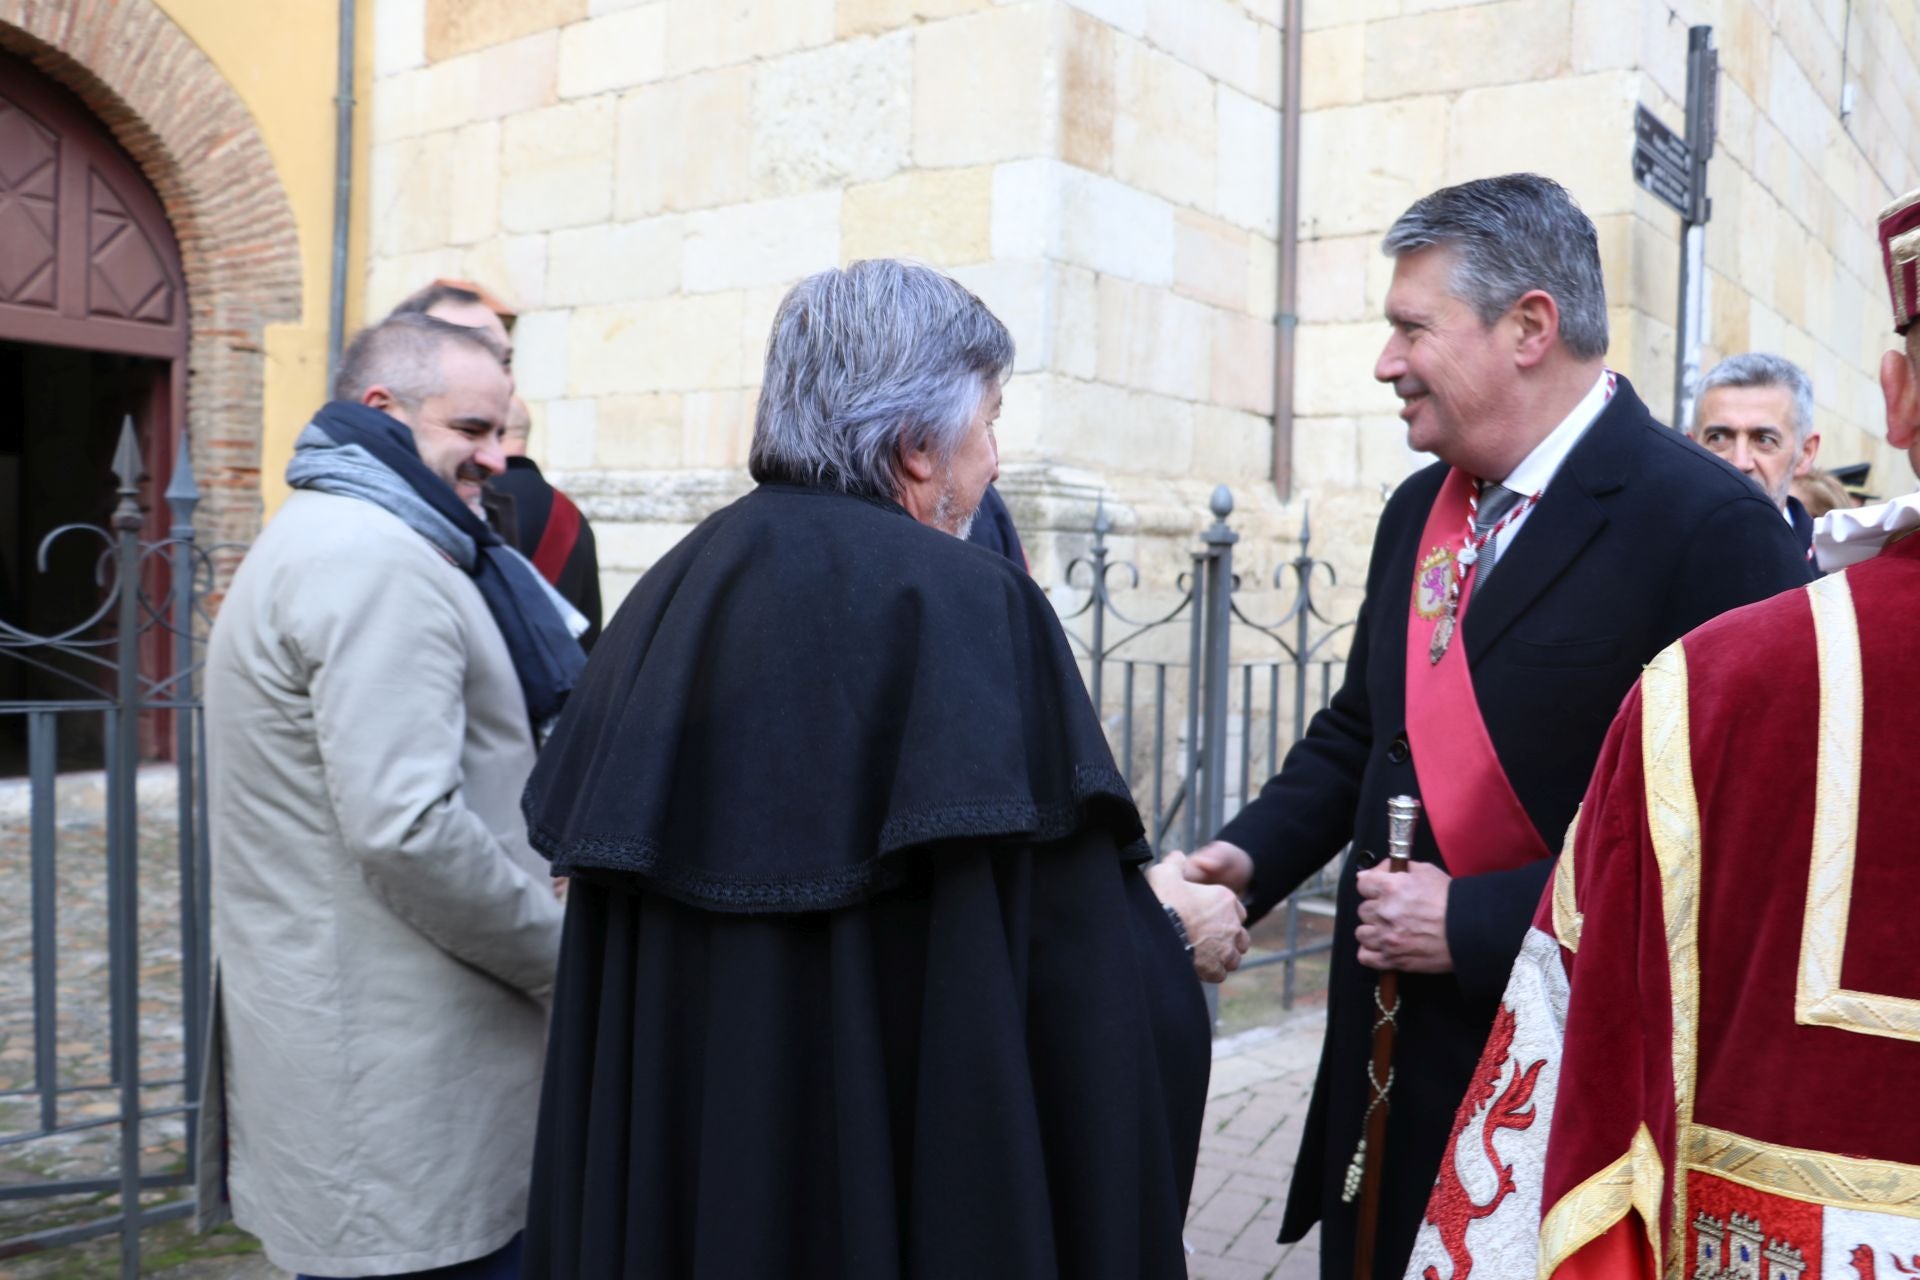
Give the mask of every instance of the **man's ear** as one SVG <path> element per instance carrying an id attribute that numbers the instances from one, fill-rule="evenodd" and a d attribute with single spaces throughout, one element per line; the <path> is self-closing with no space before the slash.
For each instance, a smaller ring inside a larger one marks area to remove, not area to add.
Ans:
<path id="1" fill-rule="evenodd" d="M 1540 362 L 1558 339 L 1560 320 L 1557 303 L 1550 294 L 1542 290 L 1531 290 L 1515 302 L 1509 313 L 1518 328 L 1514 360 L 1519 367 L 1531 368 Z"/>
<path id="2" fill-rule="evenodd" d="M 1809 434 L 1803 443 L 1792 474 L 1796 477 L 1808 475 L 1813 471 L 1820 444 L 1820 435 L 1816 432 Z"/>
<path id="3" fill-rule="evenodd" d="M 386 387 L 376 384 L 365 389 L 360 400 L 361 405 L 392 414 L 397 402 L 393 395 Z"/>
<path id="4" fill-rule="evenodd" d="M 906 478 L 916 483 L 926 483 L 934 479 L 939 470 L 930 442 L 924 442 L 914 447 L 901 447 L 898 451 L 899 465 Z"/>
<path id="5" fill-rule="evenodd" d="M 1896 448 L 1908 449 L 1920 438 L 1920 381 L 1907 354 L 1894 349 L 1883 354 L 1880 370 L 1880 380 L 1885 404 L 1887 423 L 1886 435 L 1889 443 Z"/>

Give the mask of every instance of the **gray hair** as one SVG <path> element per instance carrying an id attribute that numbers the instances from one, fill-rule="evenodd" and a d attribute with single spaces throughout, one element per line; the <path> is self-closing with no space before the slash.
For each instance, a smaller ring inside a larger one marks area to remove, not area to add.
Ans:
<path id="1" fill-rule="evenodd" d="M 1698 429 L 1697 405 L 1706 392 L 1716 387 L 1747 388 L 1781 387 L 1791 392 L 1793 437 L 1796 448 L 1804 443 L 1813 425 L 1813 388 L 1809 377 L 1799 366 L 1781 356 L 1765 353 L 1753 352 L 1727 357 L 1702 378 L 1696 390 L 1694 430 Z"/>
<path id="2" fill-rule="evenodd" d="M 796 284 L 778 308 L 770 336 L 748 465 L 755 481 L 801 483 L 879 499 L 896 497 L 896 460 L 902 452 L 930 446 L 944 461 L 958 447 L 990 386 L 1010 371 L 1015 348 L 1007 329 L 978 298 L 955 281 L 921 264 L 878 258 L 820 272 Z"/>
<path id="3" fill-rule="evenodd" d="M 1570 353 L 1583 360 L 1603 357 L 1609 344 L 1605 291 L 1595 228 L 1562 185 L 1538 174 L 1520 173 L 1473 181 L 1442 189 L 1423 197 L 1398 218 L 1383 240 L 1383 252 L 1395 258 L 1429 247 L 1442 247 L 1453 253 L 1452 292 L 1472 308 L 1484 326 L 1491 326 L 1525 294 L 1537 289 L 1552 295 L 1559 309 L 1560 339 Z"/>
<path id="4" fill-rule="evenodd" d="M 360 330 L 346 347 L 333 382 L 332 399 L 358 402 L 369 388 L 382 385 L 410 412 L 424 400 L 446 391 L 441 354 L 448 345 L 468 346 L 498 361 L 500 356 L 496 343 L 482 331 L 415 312 L 396 312 L 381 322 Z"/>

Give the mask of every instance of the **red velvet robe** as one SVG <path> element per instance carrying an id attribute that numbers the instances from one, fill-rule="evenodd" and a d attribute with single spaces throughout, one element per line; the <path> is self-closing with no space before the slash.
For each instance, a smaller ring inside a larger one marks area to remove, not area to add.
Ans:
<path id="1" fill-rule="evenodd" d="M 1842 574 L 1728 614 L 1698 629 L 1655 660 L 1618 715 L 1466 1100 L 1407 1274 L 1437 1280 L 1554 1277 L 1571 1280 L 1663 1275 L 1698 1280 L 1802 1280 L 1920 1275 L 1920 1101 L 1920 968 L 1911 916 L 1920 893 L 1920 828 L 1908 808 L 1920 794 L 1920 755 L 1906 739 L 1920 715 L 1920 536 Z"/>

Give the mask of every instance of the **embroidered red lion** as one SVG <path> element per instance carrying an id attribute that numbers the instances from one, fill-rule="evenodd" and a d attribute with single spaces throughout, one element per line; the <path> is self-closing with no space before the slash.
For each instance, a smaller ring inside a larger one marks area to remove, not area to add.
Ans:
<path id="1" fill-rule="evenodd" d="M 1502 1163 L 1494 1146 L 1495 1133 L 1504 1129 L 1525 1130 L 1536 1120 L 1531 1100 L 1538 1076 L 1547 1059 L 1542 1058 L 1523 1069 L 1509 1056 L 1516 1030 L 1515 1014 L 1504 1003 L 1498 1010 L 1486 1050 L 1482 1056 L 1472 1084 L 1461 1105 L 1440 1166 L 1438 1182 L 1427 1209 L 1426 1220 L 1435 1226 L 1453 1267 L 1451 1280 L 1468 1280 L 1474 1263 L 1465 1238 L 1471 1223 L 1491 1216 L 1508 1195 L 1516 1190 L 1512 1165 Z M 1489 1101 L 1491 1105 L 1480 1128 L 1482 1147 L 1487 1161 L 1499 1180 L 1494 1196 L 1484 1203 L 1475 1201 L 1459 1175 L 1455 1159 L 1462 1136 Z M 1494 1094 L 1510 1060 L 1515 1068 L 1515 1076 L 1496 1102 Z M 1424 1269 L 1424 1280 L 1441 1280 L 1436 1267 Z"/>
<path id="2" fill-rule="evenodd" d="M 1875 1253 L 1871 1245 L 1859 1244 L 1853 1250 L 1849 1260 L 1861 1280 L 1878 1280 Z M 1910 1265 L 1895 1255 L 1890 1255 L 1888 1260 L 1896 1269 L 1899 1274 L 1905 1276 L 1920 1275 L 1920 1254 L 1913 1257 Z"/>

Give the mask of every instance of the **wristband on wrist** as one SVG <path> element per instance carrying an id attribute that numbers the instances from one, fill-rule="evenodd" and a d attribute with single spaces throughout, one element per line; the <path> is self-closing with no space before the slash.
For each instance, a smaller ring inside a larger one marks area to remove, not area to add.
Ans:
<path id="1" fill-rule="evenodd" d="M 1177 910 L 1170 904 L 1162 902 L 1162 907 L 1172 925 L 1185 952 L 1191 954 L 1195 949 L 1183 920 Z"/>

